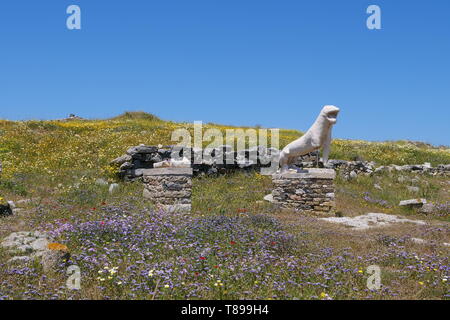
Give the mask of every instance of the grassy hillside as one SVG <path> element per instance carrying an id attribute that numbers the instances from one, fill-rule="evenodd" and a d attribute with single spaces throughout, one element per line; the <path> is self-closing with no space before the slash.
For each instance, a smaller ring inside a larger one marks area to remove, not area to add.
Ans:
<path id="1" fill-rule="evenodd" d="M 130 146 L 141 144 L 156 145 L 160 144 L 165 145 L 175 144 L 170 140 L 173 129 L 185 128 L 193 132 L 192 124 L 163 121 L 150 114 L 128 112 L 109 120 L 42 121 L 28 121 L 24 122 L 0 121 L 0 158 L 4 164 L 4 177 L 11 178 L 16 173 L 45 173 L 52 176 L 64 175 L 73 170 L 95 170 L 97 175 L 110 175 L 109 161 L 122 154 Z M 430 147 L 426 145 L 420 146 L 406 142 L 369 142 L 349 140 L 333 140 L 331 158 L 350 160 L 358 157 L 363 159 L 375 161 L 380 164 L 412 164 L 430 162 L 434 165 L 442 163 L 450 164 L 450 149 L 439 149 Z M 281 147 L 300 136 L 301 132 L 293 130 L 280 130 L 280 141 Z M 211 124 L 205 124 L 203 129 L 216 128 L 223 130 L 233 127 Z"/>
<path id="2" fill-rule="evenodd" d="M 140 144 L 169 145 L 172 131 L 177 128 L 192 129 L 192 124 L 168 122 L 144 113 L 126 113 L 109 120 L 30 121 L 22 122 L 0 121 L 0 158 L 3 163 L 3 172 L 0 178 L 0 197 L 10 200 L 35 199 L 22 206 L 22 210 L 12 216 L 0 218 L 0 240 L 15 231 L 39 230 L 50 233 L 55 241 L 68 247 L 71 254 L 70 264 L 78 265 L 82 271 L 82 288 L 79 292 L 65 289 L 66 274 L 64 268 L 46 274 L 39 264 L 23 267 L 9 265 L 10 253 L 0 247 L 0 299 L 212 299 L 449 299 L 449 248 L 441 245 L 450 242 L 449 211 L 450 185 L 447 177 L 418 176 L 413 173 L 381 173 L 371 177 L 362 176 L 352 181 L 336 179 L 336 202 L 338 211 L 347 217 L 372 212 L 393 213 L 426 220 L 427 225 L 400 224 L 392 227 L 361 232 L 326 223 L 313 216 L 290 212 L 281 212 L 261 198 L 272 190 L 271 178 L 253 173 L 193 179 L 192 215 L 166 214 L 156 211 L 142 197 L 142 185 L 138 183 L 121 183 L 117 193 L 109 194 L 108 186 L 94 183 L 99 177 L 116 183 L 115 168 L 109 166 L 109 161 L 123 154 L 128 147 Z M 331 157 L 350 160 L 357 157 L 375 161 L 381 164 L 450 163 L 450 150 L 406 142 L 369 143 L 364 141 L 334 140 Z M 441 215 L 425 216 L 397 206 L 399 199 L 424 197 L 441 205 Z M 378 291 L 368 290 L 366 268 L 374 264 L 379 265 L 383 272 L 382 289 Z M 281 130 L 280 136 L 282 147 L 302 134 L 297 130 Z M 224 130 L 230 127 L 208 123 L 203 127 Z M 430 242 L 426 245 L 413 243 L 413 236 Z M 417 194 L 407 189 L 411 183 L 421 188 Z"/>

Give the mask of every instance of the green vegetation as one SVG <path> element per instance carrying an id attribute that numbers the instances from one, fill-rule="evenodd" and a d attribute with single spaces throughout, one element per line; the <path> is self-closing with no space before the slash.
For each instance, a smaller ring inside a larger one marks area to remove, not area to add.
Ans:
<path id="1" fill-rule="evenodd" d="M 109 161 L 123 154 L 128 147 L 142 143 L 150 145 L 169 145 L 172 131 L 178 128 L 193 129 L 191 124 L 168 122 L 144 113 L 129 112 L 109 120 L 41 121 L 14 122 L 0 120 L 0 159 L 4 165 L 0 180 L 0 197 L 7 200 L 34 199 L 15 215 L 0 218 L 0 239 L 15 231 L 38 230 L 52 233 L 55 241 L 68 247 L 72 256 L 69 262 L 80 266 L 82 273 L 82 289 L 74 292 L 63 287 L 67 278 L 64 267 L 46 275 L 38 263 L 23 267 L 6 264 L 12 254 L 0 248 L 0 299 L 198 299 L 449 299 L 449 249 L 441 244 L 450 242 L 448 209 L 437 216 L 426 216 L 397 206 L 401 199 L 423 197 L 443 205 L 450 197 L 448 177 L 435 177 L 410 173 L 380 173 L 371 177 L 361 176 L 348 182 L 338 177 L 336 194 L 337 208 L 345 217 L 374 212 L 402 214 L 427 221 L 427 226 L 400 224 L 391 227 L 360 232 L 324 222 L 314 216 L 279 210 L 261 199 L 271 191 L 271 178 L 254 173 L 241 173 L 216 177 L 198 177 L 193 180 L 193 209 L 190 215 L 160 213 L 142 198 L 142 184 L 117 182 L 114 167 L 109 166 Z M 416 143 L 400 142 L 370 143 L 361 141 L 337 140 L 333 143 L 331 157 L 350 160 L 357 157 L 375 161 L 381 164 L 450 163 L 450 151 Z M 382 268 L 382 289 L 377 291 L 367 289 L 367 267 L 374 264 Z M 302 134 L 297 130 L 281 130 L 280 137 L 282 147 Z M 108 187 L 94 183 L 99 178 L 120 183 L 120 188 L 113 194 L 108 193 Z M 432 242 L 426 245 L 412 242 L 412 236 Z M 224 130 L 231 127 L 209 124 L 203 128 L 215 127 Z M 408 190 L 409 185 L 419 186 L 419 193 Z"/>

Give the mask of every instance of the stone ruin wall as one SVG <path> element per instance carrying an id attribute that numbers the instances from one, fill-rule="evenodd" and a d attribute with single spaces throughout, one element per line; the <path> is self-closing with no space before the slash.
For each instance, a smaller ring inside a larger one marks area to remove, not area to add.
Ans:
<path id="1" fill-rule="evenodd" d="M 209 154 L 213 157 L 218 156 L 224 159 L 233 159 L 233 163 L 216 164 L 212 161 L 202 160 L 200 164 L 192 163 L 193 176 L 204 175 L 214 175 L 227 173 L 237 171 L 250 171 L 270 167 L 270 161 L 279 159 L 279 150 L 272 148 L 268 148 L 261 146 L 240 151 L 233 151 L 230 146 L 222 146 L 213 149 L 195 150 L 190 148 L 190 159 L 198 159 L 202 152 Z M 183 156 L 182 151 L 173 146 L 169 146 L 163 147 L 140 145 L 128 149 L 126 154 L 113 160 L 111 164 L 119 166 L 119 175 L 123 180 L 128 181 L 141 180 L 145 169 L 153 168 L 154 164 L 162 161 L 171 159 L 171 155 L 173 151 L 177 151 L 180 156 Z M 399 166 L 395 165 L 383 166 L 376 166 L 375 162 L 336 160 L 331 159 L 328 163 L 326 168 L 337 170 L 344 179 L 352 179 L 362 174 L 367 175 L 385 171 L 397 171 L 423 173 L 434 175 L 450 175 L 450 164 L 432 167 L 428 164 Z M 301 168 L 312 168 L 316 167 L 317 152 L 315 152 L 298 158 L 296 165 Z M 251 160 L 257 158 L 256 162 Z"/>
<path id="2" fill-rule="evenodd" d="M 194 176 L 203 175 L 212 175 L 223 174 L 238 171 L 245 171 L 258 170 L 264 167 L 270 167 L 271 160 L 277 159 L 279 154 L 278 149 L 260 147 L 244 150 L 238 152 L 231 150 L 231 146 L 223 146 L 218 148 L 208 149 L 186 149 L 191 154 L 186 156 L 191 159 L 197 159 L 201 158 L 202 153 L 217 157 L 224 159 L 222 164 L 215 163 L 214 161 L 201 159 L 196 163 L 191 164 Z M 175 152 L 180 158 L 184 156 L 183 149 L 172 146 L 161 147 L 140 145 L 128 149 L 126 154 L 112 161 L 111 164 L 120 166 L 119 171 L 120 177 L 126 181 L 130 181 L 142 179 L 145 169 L 152 169 L 156 163 L 171 159 L 172 152 Z M 226 159 L 232 159 L 232 161 L 226 161 Z"/>
<path id="3" fill-rule="evenodd" d="M 306 173 L 293 173 L 289 172 L 281 174 L 273 174 L 272 181 L 274 186 L 272 191 L 273 203 L 285 209 L 292 209 L 304 212 L 313 212 L 317 214 L 328 216 L 333 216 L 335 212 L 335 189 L 334 185 L 335 173 L 334 169 L 310 169 Z"/>
<path id="4" fill-rule="evenodd" d="M 191 212 L 192 180 L 192 168 L 156 168 L 154 169 L 145 169 L 143 173 L 143 179 L 144 187 L 143 196 L 155 204 L 159 208 L 169 212 L 174 211 L 178 211 Z"/>

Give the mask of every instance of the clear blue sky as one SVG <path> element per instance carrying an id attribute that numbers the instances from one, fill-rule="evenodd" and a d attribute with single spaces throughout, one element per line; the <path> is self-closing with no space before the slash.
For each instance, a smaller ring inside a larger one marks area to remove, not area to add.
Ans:
<path id="1" fill-rule="evenodd" d="M 324 104 L 336 104 L 342 111 L 333 135 L 343 138 L 374 140 L 410 139 L 450 145 L 450 0 L 370 0 L 307 0 L 94 0 L 2 0 L 0 6 L 0 118 L 15 119 L 45 119 L 62 118 L 72 113 L 89 118 L 102 118 L 116 115 L 126 110 L 144 110 L 169 120 L 214 122 L 237 125 L 256 125 L 307 130 Z M 80 5 L 82 12 L 82 30 L 72 32 L 66 28 L 66 8 L 71 4 Z M 366 28 L 366 9 L 372 3 L 382 8 L 382 30 L 372 31 Z"/>

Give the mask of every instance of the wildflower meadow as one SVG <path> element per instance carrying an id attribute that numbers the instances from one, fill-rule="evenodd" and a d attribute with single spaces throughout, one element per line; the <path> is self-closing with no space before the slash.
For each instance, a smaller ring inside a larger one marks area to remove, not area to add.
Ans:
<path id="1" fill-rule="evenodd" d="M 419 194 L 405 188 L 405 184 L 399 182 L 400 173 L 383 172 L 371 177 L 362 176 L 350 181 L 337 177 L 336 182 L 336 200 L 338 214 L 351 217 L 370 212 L 396 214 L 426 221 L 425 225 L 401 224 L 385 228 L 356 231 L 320 220 L 317 216 L 281 210 L 261 199 L 271 191 L 271 179 L 256 172 L 246 172 L 208 177 L 194 177 L 191 213 L 168 213 L 157 209 L 142 197 L 143 185 L 138 182 L 122 182 L 117 175 L 118 168 L 109 163 L 133 145 L 170 145 L 171 132 L 178 128 L 192 129 L 192 124 L 165 121 L 146 113 L 126 113 L 119 117 L 103 120 L 45 121 L 0 121 L 0 157 L 3 167 L 0 183 L 0 201 L 12 200 L 23 205 L 16 214 L 0 218 L 0 238 L 13 232 L 34 230 L 46 233 L 52 238 L 52 249 L 70 252 L 70 257 L 53 270 L 45 272 L 37 261 L 21 266 L 8 264 L 11 255 L 6 249 L 0 249 L 0 299 L 135 299 L 139 300 L 184 299 L 305 299 L 328 300 L 353 299 L 450 299 L 449 247 L 442 244 L 450 243 L 449 206 L 450 184 L 446 176 L 417 176 L 413 173 L 402 173 L 402 179 L 417 179 L 420 189 Z M 333 141 L 331 158 L 349 160 L 361 158 L 383 164 L 405 164 L 429 162 L 433 164 L 450 163 L 450 149 L 403 141 L 393 142 L 371 142 L 339 140 Z M 425 197 L 440 209 L 437 215 L 422 215 L 413 210 L 400 208 L 398 202 L 407 197 Z M 79 290 L 67 288 L 67 268 L 71 265 L 79 266 L 81 277 Z M 369 271 L 368 266 L 379 265 L 381 272 L 381 286 L 377 289 L 368 288 Z M 292 130 L 280 130 L 281 147 L 303 134 Z M 108 186 L 96 183 L 99 178 L 119 185 L 117 192 L 109 193 Z M 213 124 L 204 126 L 223 130 L 230 127 Z M 426 244 L 414 242 L 414 238 L 426 239 Z"/>

